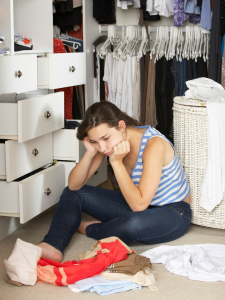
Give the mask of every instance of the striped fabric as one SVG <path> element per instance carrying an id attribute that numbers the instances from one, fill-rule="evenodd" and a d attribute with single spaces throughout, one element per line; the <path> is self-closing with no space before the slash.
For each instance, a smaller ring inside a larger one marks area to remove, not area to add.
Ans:
<path id="1" fill-rule="evenodd" d="M 187 181 L 184 171 L 182 167 L 179 159 L 171 142 L 163 135 L 160 132 L 148 125 L 149 126 L 139 126 L 136 128 L 147 128 L 143 135 L 136 164 L 131 174 L 131 179 L 137 187 L 141 178 L 143 167 L 142 155 L 148 142 L 150 138 L 157 136 L 162 137 L 170 143 L 174 150 L 175 155 L 173 161 L 162 169 L 162 173 L 159 185 L 156 193 L 152 200 L 150 205 L 159 206 L 175 202 L 179 202 L 184 200 L 188 196 L 190 192 L 190 187 Z"/>

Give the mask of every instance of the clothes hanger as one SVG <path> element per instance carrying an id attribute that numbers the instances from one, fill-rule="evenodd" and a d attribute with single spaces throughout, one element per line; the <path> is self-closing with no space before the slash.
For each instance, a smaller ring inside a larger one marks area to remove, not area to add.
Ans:
<path id="1" fill-rule="evenodd" d="M 180 47 L 181 42 L 181 38 L 182 28 L 179 27 L 178 30 L 177 44 L 176 51 L 176 60 L 179 61 Z"/>
<path id="2" fill-rule="evenodd" d="M 157 26 L 156 39 L 152 49 L 152 54 L 155 54 L 156 48 L 157 44 L 158 46 L 159 40 L 159 26 Z"/>
<path id="3" fill-rule="evenodd" d="M 184 38 L 182 28 L 180 30 L 180 54 L 179 61 L 182 62 L 182 58 L 183 46 Z"/>
<path id="4" fill-rule="evenodd" d="M 207 47 L 206 52 L 206 60 L 208 60 L 209 56 L 209 34 L 206 34 L 206 41 L 207 39 L 206 44 L 207 42 L 207 46 L 206 49 Z"/>
<path id="5" fill-rule="evenodd" d="M 77 42 L 69 41 L 70 40 L 61 39 L 65 44 L 69 43 L 70 47 L 72 42 L 72 46 L 75 50 L 79 48 L 80 45 L 81 47 L 81 43 Z M 76 45 L 78 46 L 75 46 Z"/>
<path id="6" fill-rule="evenodd" d="M 172 42 L 173 30 L 174 26 L 171 26 L 170 28 L 169 43 L 167 51 L 166 58 L 168 61 L 170 58 L 170 54 Z"/>
<path id="7" fill-rule="evenodd" d="M 169 28 L 170 27 L 166 26 L 165 35 L 165 43 L 163 55 L 166 57 L 168 45 L 169 43 Z"/>
<path id="8" fill-rule="evenodd" d="M 140 61 L 140 60 L 143 55 L 143 49 L 147 44 L 148 41 L 147 36 L 146 29 L 144 25 L 142 28 L 142 32 L 140 40 L 141 44 L 140 42 L 138 49 L 137 50 L 137 60 Z"/>
<path id="9" fill-rule="evenodd" d="M 113 52 L 113 58 L 119 60 L 120 58 L 121 51 L 126 44 L 127 42 L 127 37 L 126 37 L 124 32 L 125 30 L 125 26 L 123 26 L 122 29 L 122 39 L 118 44 Z"/>
<path id="10" fill-rule="evenodd" d="M 151 40 L 152 42 L 151 35 L 151 26 L 148 26 L 147 29 L 146 35 L 148 31 L 147 39 L 147 43 L 144 45 L 143 49 L 143 52 L 144 56 L 147 52 L 151 51 Z M 152 59 L 151 54 L 150 52 L 150 59 Z"/>
<path id="11" fill-rule="evenodd" d="M 175 56 L 175 52 L 177 41 L 178 32 L 178 28 L 176 27 L 174 27 L 172 40 L 173 42 L 172 41 L 171 54 L 171 59 Z"/>

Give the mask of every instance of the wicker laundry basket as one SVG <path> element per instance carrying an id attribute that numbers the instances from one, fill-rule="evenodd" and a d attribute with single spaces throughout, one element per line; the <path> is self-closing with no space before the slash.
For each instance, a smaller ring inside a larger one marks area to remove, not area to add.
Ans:
<path id="1" fill-rule="evenodd" d="M 223 199 L 220 204 L 219 203 L 211 213 L 199 206 L 199 204 L 201 193 L 201 187 L 206 169 L 208 153 L 208 118 L 206 104 L 205 102 L 198 100 L 190 99 L 186 99 L 183 97 L 174 97 L 173 110 L 174 146 L 183 166 L 186 176 L 191 188 L 191 206 L 193 214 L 192 219 L 192 223 L 203 226 L 216 228 L 225 229 L 225 192 L 223 195 Z"/>

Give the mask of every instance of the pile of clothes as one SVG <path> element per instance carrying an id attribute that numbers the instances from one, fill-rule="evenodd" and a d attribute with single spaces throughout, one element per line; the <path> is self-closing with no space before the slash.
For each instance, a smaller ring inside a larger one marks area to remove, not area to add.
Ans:
<path id="1" fill-rule="evenodd" d="M 6 280 L 9 283 L 17 285 L 35 285 L 38 281 L 60 286 L 68 286 L 72 292 L 81 292 L 87 290 L 103 295 L 129 290 L 140 289 L 144 286 L 148 286 L 152 290 L 157 290 L 155 277 L 151 269 L 152 265 L 149 258 L 137 254 L 124 243 L 116 237 L 111 237 L 96 242 L 91 249 L 83 253 L 78 253 L 79 261 L 74 260 L 61 263 L 48 259 L 41 258 L 42 252 L 41 248 L 32 244 L 17 239 L 14 249 L 8 260 L 4 260 L 7 274 Z"/>
<path id="2" fill-rule="evenodd" d="M 14 30 L 14 51 L 16 52 L 26 50 L 31 50 L 33 49 L 33 45 L 32 40 L 30 37 L 29 39 L 24 36 L 24 35 L 20 33 L 15 29 Z"/>

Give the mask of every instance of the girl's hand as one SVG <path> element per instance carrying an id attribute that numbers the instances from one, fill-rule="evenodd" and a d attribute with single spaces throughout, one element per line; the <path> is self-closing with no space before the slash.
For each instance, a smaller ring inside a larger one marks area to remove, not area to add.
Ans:
<path id="1" fill-rule="evenodd" d="M 121 142 L 117 144 L 117 145 L 113 147 L 113 153 L 111 154 L 109 159 L 110 163 L 116 162 L 120 161 L 121 163 L 123 159 L 130 151 L 130 145 L 129 141 L 121 141 Z"/>
<path id="2" fill-rule="evenodd" d="M 90 141 L 88 137 L 85 137 L 83 141 L 82 142 L 85 147 L 87 151 L 88 152 L 92 155 L 95 156 L 97 152 L 96 148 L 94 146 Z"/>

